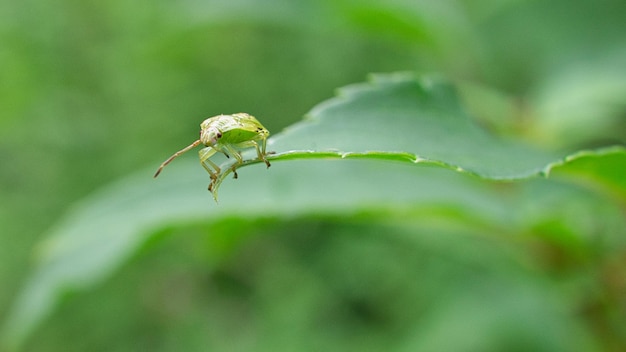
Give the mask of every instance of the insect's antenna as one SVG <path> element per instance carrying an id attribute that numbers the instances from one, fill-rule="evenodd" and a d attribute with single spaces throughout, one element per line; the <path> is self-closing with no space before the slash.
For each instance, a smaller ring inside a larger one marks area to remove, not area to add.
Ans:
<path id="1" fill-rule="evenodd" d="M 163 168 L 167 165 L 174 159 L 180 155 L 197 146 L 201 144 L 201 140 L 197 140 L 190 145 L 175 153 L 160 165 L 154 176 L 155 179 L 158 175 L 159 175 Z"/>

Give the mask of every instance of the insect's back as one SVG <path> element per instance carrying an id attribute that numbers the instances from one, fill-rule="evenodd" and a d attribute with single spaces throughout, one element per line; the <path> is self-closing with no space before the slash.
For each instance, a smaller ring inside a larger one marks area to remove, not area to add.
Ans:
<path id="1" fill-rule="evenodd" d="M 228 118 L 229 122 L 219 127 L 222 133 L 222 137 L 219 143 L 229 143 L 236 144 L 252 140 L 264 140 L 269 136 L 269 132 L 257 119 L 250 115 L 245 113 L 231 114 L 232 120 Z"/>

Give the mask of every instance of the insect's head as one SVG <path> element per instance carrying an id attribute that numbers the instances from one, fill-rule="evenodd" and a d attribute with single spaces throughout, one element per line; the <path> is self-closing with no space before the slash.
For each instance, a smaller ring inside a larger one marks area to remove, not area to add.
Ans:
<path id="1" fill-rule="evenodd" d="M 206 123 L 202 123 L 201 126 L 200 137 L 200 141 L 206 146 L 212 146 L 216 144 L 218 140 L 222 137 L 222 133 L 214 124 Z"/>

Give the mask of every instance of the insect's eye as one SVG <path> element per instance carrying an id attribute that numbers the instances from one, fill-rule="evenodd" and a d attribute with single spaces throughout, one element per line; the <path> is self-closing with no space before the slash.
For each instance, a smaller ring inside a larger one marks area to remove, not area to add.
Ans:
<path id="1" fill-rule="evenodd" d="M 217 136 L 218 139 L 222 137 L 222 133 L 221 132 L 217 132 L 216 136 Z"/>

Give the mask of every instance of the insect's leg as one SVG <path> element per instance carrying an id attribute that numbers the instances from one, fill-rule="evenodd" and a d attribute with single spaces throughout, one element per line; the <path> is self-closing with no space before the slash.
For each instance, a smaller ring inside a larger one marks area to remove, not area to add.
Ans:
<path id="1" fill-rule="evenodd" d="M 217 152 L 224 154 L 226 158 L 230 158 L 231 155 L 227 152 L 230 152 L 230 148 L 229 150 L 226 145 L 220 144 L 219 143 L 212 146 L 210 147 L 212 148 Z"/>
<path id="2" fill-rule="evenodd" d="M 266 155 L 266 148 L 267 140 L 265 137 L 263 140 L 262 138 L 261 148 L 262 154 Z"/>
<path id="3" fill-rule="evenodd" d="M 240 152 L 232 146 L 230 145 L 224 145 L 223 147 L 232 155 L 234 156 L 237 161 L 237 163 L 236 163 L 231 166 L 231 170 L 233 173 L 234 178 L 237 179 L 238 175 L 236 171 L 237 167 L 243 163 L 243 157 L 242 157 Z"/>
<path id="4" fill-rule="evenodd" d="M 233 156 L 234 156 L 237 161 L 238 164 L 242 164 L 243 163 L 243 159 L 240 152 L 231 145 L 224 145 L 223 147 Z"/>
<path id="5" fill-rule="evenodd" d="M 212 156 L 217 152 L 214 148 L 210 147 L 206 147 L 199 151 L 200 163 L 210 175 L 212 180 L 216 179 L 219 174 L 221 170 L 218 165 L 211 161 L 210 158 Z M 213 167 L 213 170 L 210 168 Z"/>
<path id="6" fill-rule="evenodd" d="M 265 141 L 264 139 L 262 145 L 260 148 L 258 143 L 254 140 L 250 140 L 235 145 L 237 146 L 235 147 L 242 148 L 254 147 L 257 153 L 258 160 L 262 160 L 269 168 L 271 166 L 269 162 L 266 158 L 265 147 Z M 242 159 L 240 163 L 244 163 Z M 238 157 L 241 157 L 240 153 Z"/>
<path id="7" fill-rule="evenodd" d="M 266 139 L 263 139 L 262 142 L 261 147 L 259 147 L 258 143 L 255 142 L 254 145 L 256 149 L 258 157 L 261 161 L 262 159 L 266 165 L 268 169 L 271 165 L 267 159 L 266 158 L 267 153 L 266 152 Z"/>
<path id="8" fill-rule="evenodd" d="M 234 165 L 231 168 L 232 173 L 233 171 L 233 178 L 236 179 L 238 178 L 238 175 L 236 171 L 236 165 Z"/>
<path id="9" fill-rule="evenodd" d="M 266 149 L 267 141 L 268 140 L 264 139 L 262 141 L 261 151 L 262 155 L 267 156 L 267 155 L 276 154 L 276 152 L 275 151 L 271 151 L 267 152 Z M 265 159 L 263 159 L 266 163 L 267 164 L 270 162 Z M 269 165 L 268 166 L 269 168 Z"/>

